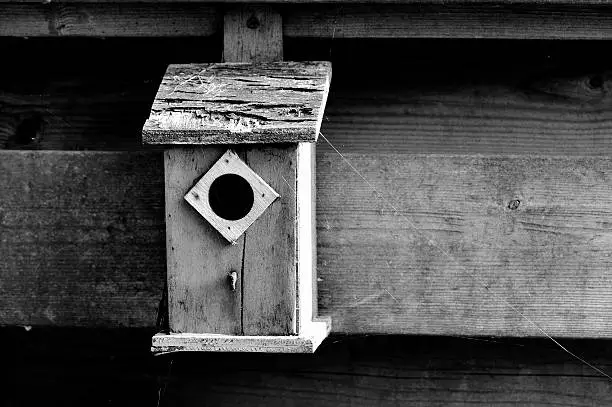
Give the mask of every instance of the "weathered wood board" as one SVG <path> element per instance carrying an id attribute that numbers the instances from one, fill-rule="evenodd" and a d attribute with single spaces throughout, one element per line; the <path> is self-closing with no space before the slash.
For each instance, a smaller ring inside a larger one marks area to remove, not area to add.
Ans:
<path id="1" fill-rule="evenodd" d="M 286 9 L 284 22 L 284 35 L 291 37 L 344 38 L 442 38 L 450 39 L 465 38 L 492 39 L 609 39 L 612 35 L 610 24 L 612 20 L 612 13 L 608 5 L 599 5 L 592 7 L 576 5 L 552 6 L 539 3 L 506 5 L 491 3 L 480 4 L 476 2 L 458 5 L 443 2 L 447 4 L 393 5 L 376 4 L 311 5 Z"/>
<path id="2" fill-rule="evenodd" d="M 296 293 L 297 275 L 296 268 L 297 260 L 296 225 L 297 197 L 294 190 L 297 165 L 296 145 L 248 149 L 246 153 L 247 162 L 256 173 L 272 182 L 272 186 L 280 195 L 280 202 L 266 211 L 248 233 L 248 241 L 245 245 L 242 280 L 243 292 L 242 335 L 293 335 L 297 333 Z M 283 59 L 282 17 L 275 9 L 265 6 L 242 5 L 228 9 L 224 17 L 224 47 L 223 58 L 225 62 L 267 63 L 271 66 Z M 295 68 L 294 78 L 304 78 L 306 84 L 318 83 L 319 90 L 323 90 L 325 100 L 329 89 L 329 64 L 312 65 L 310 74 Z M 315 140 L 321 125 L 323 110 L 315 104 L 316 115 Z M 315 92 L 307 98 L 302 95 L 293 101 L 311 103 L 317 98 Z M 262 95 L 264 87 L 253 84 L 253 95 Z M 282 114 L 276 124 L 282 124 L 288 117 Z M 287 103 L 268 99 L 263 104 Z M 268 142 L 269 134 L 258 140 Z M 298 81 L 297 88 L 303 89 Z M 327 77 L 322 81 L 321 74 Z M 275 76 L 284 77 L 277 72 Z"/>
<path id="3" fill-rule="evenodd" d="M 179 5 L 163 4 L 147 5 L 140 2 L 116 2 L 105 4 L 98 4 L 94 2 L 87 4 L 67 4 L 50 2 L 43 4 L 26 4 L 19 2 L 2 2 L 0 6 L 0 36 L 31 37 L 166 37 L 209 36 L 217 32 L 221 19 L 221 14 L 218 8 L 206 5 L 186 4 Z"/>
<path id="4" fill-rule="evenodd" d="M 268 6 L 244 4 L 243 5 L 227 7 L 224 15 L 223 34 L 224 51 L 223 56 L 223 62 L 247 62 L 251 63 L 283 61 L 283 26 L 282 17 L 278 10 Z"/>
<path id="5" fill-rule="evenodd" d="M 0 272 L 0 325 L 117 326 L 142 327 L 155 325 L 157 309 L 165 281 L 163 162 L 160 155 L 147 153 L 11 152 L 2 151 L 0 161 Z"/>
<path id="6" fill-rule="evenodd" d="M 235 245 L 230 245 L 189 204 L 183 197 L 193 185 L 217 160 L 224 153 L 224 149 L 212 147 L 205 152 L 200 149 L 170 149 L 164 153 L 166 232 L 166 241 L 168 288 L 172 293 L 168 300 L 169 328 L 177 332 L 213 332 L 221 334 L 240 334 L 242 330 L 242 284 L 238 282 L 236 290 L 228 290 L 228 274 L 233 271 L 241 274 L 242 269 L 244 248 L 244 237 L 237 238 Z"/>
<path id="7" fill-rule="evenodd" d="M 610 222 L 612 161 L 608 158 L 577 158 L 522 156 L 463 156 L 387 154 L 346 154 L 347 158 L 380 193 L 375 192 L 336 155 L 325 152 L 318 160 L 319 269 L 322 280 L 319 286 L 320 306 L 334 318 L 334 329 L 343 332 L 361 331 L 359 327 L 368 327 L 368 332 L 426 333 L 537 336 L 542 335 L 526 318 L 545 328 L 548 333 L 561 336 L 581 336 L 581 332 L 590 332 L 589 336 L 606 337 L 612 334 L 612 323 L 607 316 L 612 310 L 611 246 L 612 226 Z M 510 307 L 517 307 L 525 318 Z"/>
<path id="8" fill-rule="evenodd" d="M 526 156 L 500 157 L 393 154 L 346 154 L 351 163 L 399 209 L 396 215 L 337 155 L 320 145 L 318 159 L 319 307 L 322 316 L 333 316 L 335 332 L 537 336 L 542 334 L 503 302 L 509 302 L 552 335 L 572 337 L 611 337 L 612 279 L 607 272 L 610 266 L 610 213 L 612 161 L 608 158 Z M 157 211 L 162 201 L 160 192 L 145 183 L 128 183 L 133 198 L 146 206 L 138 212 L 125 206 L 125 166 L 141 169 L 156 186 L 162 177 L 151 179 L 156 156 L 120 153 L 2 152 L 2 185 L 12 185 L 0 200 L 3 211 L 2 235 L 3 275 L 2 324 L 115 325 L 152 326 L 163 276 L 162 224 Z M 126 218 L 125 235 L 144 247 L 138 250 L 122 241 L 114 246 L 112 221 L 118 211 Z M 95 174 L 104 174 L 104 181 L 94 194 L 88 184 L 97 179 Z M 410 221 L 437 243 L 432 245 L 410 226 Z M 103 292 L 105 302 L 82 291 Z M 75 228 L 90 228 L 86 235 L 74 234 Z M 518 210 L 507 207 L 514 200 L 521 200 Z M 456 260 L 445 257 L 436 246 L 440 246 Z M 41 283 L 43 263 L 47 281 L 54 284 Z M 34 249 L 43 256 L 39 261 L 30 254 Z M 23 190 L 40 198 L 24 199 Z M 82 209 L 94 205 L 97 214 Z M 132 307 L 125 307 L 125 298 L 132 300 Z M 138 278 L 135 268 L 148 276 Z M 126 259 L 139 262 L 126 267 Z M 134 179 L 140 179 L 138 170 L 132 172 Z M 116 300 L 107 301 L 110 291 Z"/>
<path id="9" fill-rule="evenodd" d="M 152 357 L 149 353 L 151 330 L 43 329 L 34 328 L 29 331 L 17 327 L 0 329 L 12 373 L 5 378 L 4 401 L 9 406 L 69 405 L 144 406 L 201 406 L 204 399 L 207 406 L 284 406 L 290 403 L 298 407 L 375 406 L 388 407 L 402 405 L 427 406 L 606 406 L 612 404 L 609 380 L 596 375 L 587 367 L 555 348 L 548 340 L 538 339 L 444 338 L 404 336 L 332 337 L 313 355 L 195 354 Z M 608 372 L 612 367 L 608 341 L 565 340 L 565 346 Z"/>
<path id="10" fill-rule="evenodd" d="M 528 47 L 517 42 L 456 42 L 402 42 L 403 51 L 386 62 L 383 70 L 375 64 L 358 63 L 360 52 L 373 62 L 389 54 L 397 44 L 393 42 L 354 43 L 339 40 L 325 45 L 322 52 L 312 50 L 319 42 L 292 44 L 291 60 L 325 58 L 332 51 L 335 75 L 322 126 L 323 133 L 344 151 L 366 152 L 375 147 L 379 152 L 436 153 L 497 153 L 520 154 L 527 152 L 558 155 L 612 155 L 612 144 L 607 141 L 612 128 L 611 92 L 612 64 L 607 60 L 606 43 L 580 43 L 534 42 Z M 168 49 L 168 59 L 185 62 L 190 48 L 198 44 L 186 40 L 170 42 L 125 42 L 122 46 L 129 64 L 118 67 L 111 63 L 117 43 L 110 40 L 63 45 L 30 40 L 7 44 L 2 51 L 15 58 L 14 50 L 27 49 L 23 63 L 1 67 L 5 74 L 0 81 L 0 147 L 15 149 L 118 150 L 142 149 L 140 133 L 165 69 L 165 60 L 150 59 L 158 45 Z M 36 69 L 36 55 L 47 50 L 53 55 L 75 63 L 41 72 Z M 408 54 L 416 58 L 407 65 L 401 61 Z M 486 62 L 478 63 L 478 56 L 488 55 Z M 202 61 L 215 56 L 202 53 Z"/>
<path id="11" fill-rule="evenodd" d="M 243 334 L 248 335 L 289 335 L 297 333 L 296 320 L 296 287 L 297 271 L 296 220 L 297 202 L 296 195 L 297 145 L 287 145 L 285 146 L 268 146 L 248 149 L 246 155 L 248 165 L 271 185 L 280 196 L 279 200 L 268 208 L 246 233 L 243 282 L 244 286 L 243 311 Z"/>
<path id="12" fill-rule="evenodd" d="M 295 143 L 300 141 L 315 142 L 318 136 L 331 80 L 331 65 L 327 62 L 279 62 L 252 64 L 245 63 L 197 64 L 169 65 L 151 109 L 151 113 L 143 128 L 143 144 L 184 145 L 264 143 Z"/>
<path id="13" fill-rule="evenodd" d="M 283 35 L 287 37 L 348 38 L 456 38 L 569 39 L 611 39 L 612 3 L 604 1 L 502 1 L 480 4 L 473 2 L 452 1 L 421 4 L 383 4 L 403 2 L 391 0 L 385 2 L 377 1 L 373 4 L 303 4 L 280 4 L 275 7 L 283 16 Z M 176 3 L 116 2 L 97 4 L 85 1 L 68 4 L 51 2 L 47 4 L 16 2 L 0 3 L 0 36 L 7 37 L 198 37 L 209 36 L 222 31 L 222 7 L 200 2 Z"/>
<path id="14" fill-rule="evenodd" d="M 600 157 L 602 164 L 612 155 L 609 64 L 604 43 L 532 43 L 528 46 L 505 42 L 497 43 L 402 43 L 406 47 L 384 67 L 387 76 L 373 66 L 353 63 L 358 58 L 389 54 L 384 42 L 369 44 L 332 43 L 337 73 L 321 130 L 378 187 L 419 222 L 424 223 L 467 265 L 476 257 L 494 265 L 479 268 L 481 278 L 507 283 L 505 299 L 523 301 L 530 316 L 537 320 L 539 310 L 529 307 L 545 302 L 547 298 L 532 298 L 519 290 L 526 287 L 526 274 L 519 274 L 514 288 L 508 279 L 525 260 L 517 257 L 526 247 L 523 237 L 540 242 L 548 234 L 556 248 L 540 255 L 534 264 L 556 266 L 534 286 L 557 302 L 563 295 L 580 305 L 566 317 L 545 306 L 542 311 L 551 326 L 554 321 L 570 321 L 578 315 L 601 316 L 591 327 L 568 325 L 566 335 L 607 336 L 605 287 L 606 245 L 595 238 L 595 246 L 569 245 L 576 234 L 588 240 L 589 232 L 578 225 L 595 225 L 590 236 L 605 235 L 605 212 L 584 212 L 575 193 L 566 192 L 574 211 L 566 212 L 565 201 L 550 203 L 556 224 L 536 219 L 552 232 L 538 231 L 523 217 L 527 201 L 510 213 L 501 206 L 487 215 L 473 209 L 469 200 L 452 209 L 457 227 L 469 227 L 487 237 L 495 236 L 512 250 L 497 251 L 486 245 L 480 250 L 464 244 L 441 215 L 451 210 L 441 195 L 431 195 L 445 212 L 427 214 L 418 211 L 422 202 L 408 203 L 410 196 L 405 187 L 415 182 L 400 171 L 414 171 L 427 162 L 416 163 L 417 154 L 446 154 L 525 155 L 524 159 L 562 156 L 580 163 L 581 156 Z M 165 274 L 162 160 L 161 154 L 73 152 L 14 152 L 2 152 L 2 252 L 10 254 L 2 259 L 2 294 L 2 323 L 68 326 L 154 326 Z M 321 248 L 319 294 L 322 315 L 333 315 L 339 332 L 370 332 L 374 331 L 447 333 L 472 331 L 522 335 L 533 334 L 496 302 L 491 302 L 485 326 L 467 326 L 446 311 L 450 296 L 468 294 L 461 286 L 447 297 L 434 291 L 466 280 L 436 259 L 430 267 L 404 246 L 409 236 L 408 228 L 371 194 L 348 167 L 320 140 L 318 155 L 320 197 L 317 201 Z M 140 47 L 126 43 L 131 65 L 112 68 L 113 43 L 104 42 L 75 51 L 73 42 L 58 47 L 47 41 L 43 45 L 60 59 L 85 55 L 73 64 L 38 73 L 34 62 L 40 55 L 26 53 L 22 64 L 4 67 L 1 85 L 0 144 L 12 149 L 141 149 L 139 135 L 164 68 L 144 58 Z M 407 310 L 401 295 L 414 288 L 414 300 L 426 298 L 424 313 L 437 319 L 424 323 Z M 347 257 L 362 256 L 349 243 L 355 242 L 378 255 L 364 260 L 353 276 Z M 419 280 L 420 289 L 403 286 L 397 277 L 416 282 L 414 269 L 427 266 L 432 279 Z M 22 191 L 28 184 L 39 185 L 49 206 L 42 207 Z M 364 200 L 358 217 L 346 213 L 356 201 L 350 199 L 345 208 L 331 192 Z M 127 224 L 117 241 L 109 240 L 107 227 L 125 215 Z M 573 277 L 569 275 L 572 264 L 600 259 L 588 274 L 584 269 Z M 512 192 L 513 178 L 503 176 L 500 191 L 482 190 L 493 197 Z M 564 188 L 590 185 L 589 177 L 567 178 Z M 499 220 L 498 229 L 483 230 L 474 218 Z M 307 46 L 292 50 L 291 59 L 310 59 Z M 83 176 L 100 181 L 87 188 L 74 187 Z M 514 221 L 519 244 L 504 241 Z M 585 196 L 595 197 L 603 183 L 598 177 Z M 577 229 L 553 234 L 561 219 Z M 90 304 L 86 291 L 93 285 L 101 293 Z M 42 126 L 35 130 L 26 125 L 28 117 L 38 118 Z M 576 279 L 599 282 L 595 288 L 579 286 Z M 365 327 L 360 315 L 372 315 L 377 322 Z M 436 280 L 448 272 L 453 279 L 445 287 Z M 399 61 L 405 53 L 415 56 L 407 67 Z M 474 286 L 475 301 L 484 301 L 484 293 Z M 37 44 L 31 40 L 17 43 L 29 50 Z M 370 299 L 385 287 L 399 302 L 386 294 Z M 509 319 L 508 330 L 500 332 L 501 318 Z M 552 197 L 562 189 L 541 187 Z M 431 257 L 435 253 L 424 243 L 422 252 Z M 563 162 L 551 160 L 550 172 Z M 152 202 L 130 210 L 131 203 Z M 584 300 L 576 297 L 581 289 L 587 294 Z M 485 63 L 472 58 L 489 55 Z M 85 214 L 81 200 L 92 208 Z M 32 221 L 9 221 L 26 216 Z M 367 74 L 370 80 L 355 86 Z M 406 166 L 394 169 L 406 157 Z M 416 192 L 429 188 L 426 181 Z M 181 49 L 177 42 L 168 51 Z M 457 212 L 468 204 L 468 213 Z M 137 251 L 125 242 L 135 242 Z"/>

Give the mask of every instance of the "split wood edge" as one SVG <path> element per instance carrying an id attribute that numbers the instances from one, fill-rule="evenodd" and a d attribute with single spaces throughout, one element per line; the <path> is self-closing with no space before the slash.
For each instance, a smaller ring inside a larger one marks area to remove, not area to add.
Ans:
<path id="1" fill-rule="evenodd" d="M 307 62 L 225 63 L 201 64 L 176 64 L 168 67 L 151 108 L 150 115 L 142 130 L 143 144 L 180 145 L 203 145 L 262 143 L 283 143 L 316 142 L 319 134 L 331 79 L 331 63 L 319 61 Z"/>

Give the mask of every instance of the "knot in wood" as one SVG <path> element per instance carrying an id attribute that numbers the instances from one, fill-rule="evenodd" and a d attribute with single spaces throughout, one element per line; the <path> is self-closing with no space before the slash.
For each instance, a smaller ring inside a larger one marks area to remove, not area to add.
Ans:
<path id="1" fill-rule="evenodd" d="M 508 208 L 511 210 L 515 210 L 519 208 L 520 204 L 521 201 L 517 199 L 513 200 L 511 200 L 508 204 Z"/>

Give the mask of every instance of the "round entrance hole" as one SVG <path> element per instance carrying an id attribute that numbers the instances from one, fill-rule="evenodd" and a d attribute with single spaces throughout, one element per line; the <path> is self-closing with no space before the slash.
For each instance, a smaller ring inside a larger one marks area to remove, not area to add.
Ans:
<path id="1" fill-rule="evenodd" d="M 209 190 L 209 204 L 213 212 L 218 216 L 224 219 L 234 221 L 244 218 L 250 211 L 254 202 L 254 196 L 252 188 L 248 181 L 239 175 L 235 174 L 224 174 L 215 179 L 212 183 Z"/>

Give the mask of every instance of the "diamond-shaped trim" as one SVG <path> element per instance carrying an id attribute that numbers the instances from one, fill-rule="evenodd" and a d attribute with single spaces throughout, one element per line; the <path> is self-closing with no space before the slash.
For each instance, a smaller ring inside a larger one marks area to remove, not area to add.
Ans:
<path id="1" fill-rule="evenodd" d="M 235 242 L 263 213 L 280 195 L 273 189 L 241 159 L 232 150 L 228 150 L 202 177 L 185 196 L 185 200 L 194 208 L 225 238 L 231 243 Z M 224 174 L 234 174 L 238 175 L 247 181 L 253 190 L 253 205 L 247 215 L 237 220 L 228 220 L 217 215 L 210 206 L 209 197 L 210 187 L 215 180 Z"/>

